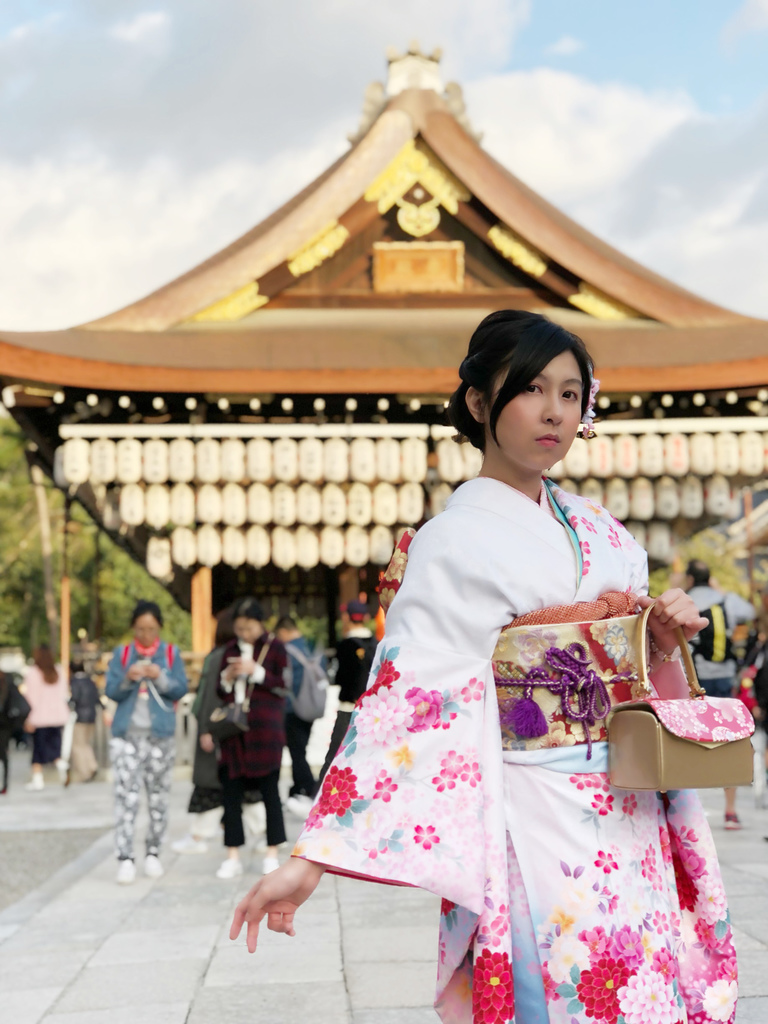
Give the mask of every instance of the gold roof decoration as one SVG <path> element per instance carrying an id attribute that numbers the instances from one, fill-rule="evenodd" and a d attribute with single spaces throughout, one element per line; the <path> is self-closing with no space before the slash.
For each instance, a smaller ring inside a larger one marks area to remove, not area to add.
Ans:
<path id="1" fill-rule="evenodd" d="M 579 291 L 568 298 L 570 304 L 599 320 L 612 321 L 619 321 L 639 318 L 640 314 L 635 310 L 614 299 L 583 281 L 579 285 Z"/>

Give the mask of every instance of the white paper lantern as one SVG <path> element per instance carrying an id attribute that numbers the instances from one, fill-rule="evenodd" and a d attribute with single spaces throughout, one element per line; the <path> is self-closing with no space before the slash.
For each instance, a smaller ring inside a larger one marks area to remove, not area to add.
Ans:
<path id="1" fill-rule="evenodd" d="M 134 438 L 124 438 L 116 443 L 116 480 L 122 484 L 137 483 L 142 477 L 142 447 L 141 442 Z"/>
<path id="2" fill-rule="evenodd" d="M 340 483 L 346 481 L 349 475 L 349 444 L 341 438 L 329 438 L 324 442 L 323 459 L 323 476 L 326 481 L 334 483 Z"/>
<path id="3" fill-rule="evenodd" d="M 179 526 L 190 526 L 196 521 L 196 497 L 193 488 L 185 483 L 177 483 L 170 490 L 170 521 Z M 174 562 L 178 560 L 174 556 Z"/>
<path id="4" fill-rule="evenodd" d="M 614 442 L 614 470 L 617 475 L 626 479 L 632 479 L 637 475 L 639 467 L 639 446 L 637 437 L 628 434 L 615 437 Z"/>
<path id="5" fill-rule="evenodd" d="M 700 478 L 693 476 L 688 476 L 682 482 L 680 492 L 680 512 L 685 518 L 694 520 L 700 518 L 704 511 L 704 499 L 703 488 Z"/>
<path id="6" fill-rule="evenodd" d="M 715 437 L 715 459 L 717 472 L 725 476 L 732 476 L 738 474 L 740 466 L 740 460 L 739 443 L 736 434 L 729 432 L 720 432 Z"/>
<path id="7" fill-rule="evenodd" d="M 246 552 L 247 562 L 257 569 L 265 567 L 271 561 L 271 543 L 269 533 L 262 525 L 252 525 L 246 533 Z"/>
<path id="8" fill-rule="evenodd" d="M 665 473 L 673 477 L 683 477 L 690 471 L 690 455 L 688 438 L 681 433 L 676 432 L 667 435 L 664 440 L 664 465 Z"/>
<path id="9" fill-rule="evenodd" d="M 633 480 L 630 485 L 630 514 L 633 519 L 647 522 L 653 518 L 655 505 L 654 498 L 654 490 L 650 481 L 642 476 Z"/>
<path id="10" fill-rule="evenodd" d="M 221 442 L 220 456 L 221 460 L 221 477 L 225 482 L 242 483 L 246 476 L 246 448 L 244 442 L 237 438 L 227 438 Z"/>
<path id="11" fill-rule="evenodd" d="M 700 432 L 692 435 L 689 440 L 689 446 L 691 469 L 694 473 L 700 476 L 708 476 L 715 472 L 716 466 L 714 437 L 711 433 Z"/>
<path id="12" fill-rule="evenodd" d="M 397 522 L 398 510 L 398 494 L 396 488 L 389 482 L 380 482 L 373 490 L 373 501 L 372 516 L 374 523 L 385 526 L 391 526 Z"/>
<path id="13" fill-rule="evenodd" d="M 448 501 L 453 493 L 453 489 L 450 484 L 442 483 L 433 489 L 430 495 L 430 512 L 431 516 L 437 515 L 444 511 Z"/>
<path id="14" fill-rule="evenodd" d="M 272 490 L 272 514 L 273 522 L 282 527 L 286 527 L 294 525 L 296 521 L 296 493 L 293 488 L 284 483 L 278 483 Z"/>
<path id="15" fill-rule="evenodd" d="M 314 484 L 323 479 L 323 442 L 317 437 L 308 437 L 298 441 L 298 472 L 301 479 Z"/>
<path id="16" fill-rule="evenodd" d="M 90 446 L 87 440 L 80 438 L 73 438 L 64 442 L 63 449 L 63 473 L 67 484 L 79 486 L 89 480 L 90 473 Z"/>
<path id="17" fill-rule="evenodd" d="M 399 442 L 393 438 L 382 438 L 376 441 L 376 462 L 377 468 L 376 473 L 378 480 L 393 483 L 399 482 L 401 475 L 401 454 Z"/>
<path id="18" fill-rule="evenodd" d="M 212 568 L 221 562 L 222 554 L 222 548 L 221 537 L 217 529 L 211 525 L 202 525 L 197 532 L 197 548 L 198 560 L 201 565 Z"/>
<path id="19" fill-rule="evenodd" d="M 657 434 L 644 434 L 639 441 L 639 455 L 638 466 L 639 470 L 644 476 L 653 477 L 660 476 L 664 470 L 664 443 L 662 437 Z"/>
<path id="20" fill-rule="evenodd" d="M 629 488 L 625 479 L 613 478 L 608 483 L 605 490 L 605 506 L 610 513 L 617 519 L 621 521 L 625 520 L 629 515 L 630 508 L 629 495 Z"/>
<path id="21" fill-rule="evenodd" d="M 655 491 L 655 514 L 658 518 L 668 520 L 676 518 L 680 513 L 680 498 L 677 484 L 671 476 L 663 476 L 656 482 Z"/>
<path id="22" fill-rule="evenodd" d="M 603 485 L 597 480 L 593 478 L 587 478 L 579 484 L 579 492 L 583 497 L 597 505 L 602 505 L 604 500 L 604 492 Z"/>
<path id="23" fill-rule="evenodd" d="M 483 453 L 468 442 L 459 445 L 464 465 L 464 480 L 474 479 L 482 469 L 483 461 Z M 555 465 L 561 466 L 562 462 Z"/>
<path id="24" fill-rule="evenodd" d="M 233 568 L 238 568 L 247 562 L 247 547 L 244 533 L 240 530 L 232 526 L 228 526 L 223 530 L 222 537 L 222 561 L 226 564 Z"/>
<path id="25" fill-rule="evenodd" d="M 273 472 L 276 480 L 289 483 L 293 483 L 298 478 L 298 444 L 293 438 L 279 438 L 273 444 L 272 456 L 273 460 Z"/>
<path id="26" fill-rule="evenodd" d="M 369 538 L 367 531 L 358 526 L 352 525 L 345 531 L 345 560 L 348 565 L 359 567 L 366 565 L 368 563 L 370 555 Z"/>
<path id="27" fill-rule="evenodd" d="M 556 485 L 569 494 L 578 494 L 578 486 L 577 482 L 570 478 L 567 477 L 560 480 Z"/>
<path id="28" fill-rule="evenodd" d="M 160 484 L 152 484 L 147 489 L 145 495 L 145 522 L 154 529 L 163 529 L 170 520 L 170 493 L 167 487 Z"/>
<path id="29" fill-rule="evenodd" d="M 188 568 L 197 562 L 197 544 L 195 532 L 185 527 L 178 527 L 171 533 L 172 562 L 183 568 Z"/>
<path id="30" fill-rule="evenodd" d="M 246 448 L 246 465 L 247 477 L 252 481 L 262 483 L 268 482 L 273 478 L 272 445 L 270 441 L 264 438 L 255 438 L 248 441 Z"/>
<path id="31" fill-rule="evenodd" d="M 64 489 L 69 485 L 64 474 L 64 445 L 59 445 L 55 450 L 54 454 L 53 469 L 53 479 L 57 487 Z"/>
<path id="32" fill-rule="evenodd" d="M 347 522 L 359 526 L 366 526 L 371 522 L 372 514 L 372 490 L 365 483 L 357 482 L 352 484 L 347 493 Z"/>
<path id="33" fill-rule="evenodd" d="M 761 435 L 753 431 L 748 431 L 739 435 L 740 465 L 740 472 L 746 476 L 759 476 L 763 473 L 765 466 L 765 457 L 763 439 Z M 91 454 L 92 467 L 93 465 L 93 448 Z"/>
<path id="34" fill-rule="evenodd" d="M 297 562 L 296 540 L 293 532 L 283 527 L 278 526 L 273 529 L 271 538 L 272 548 L 272 560 L 275 566 L 283 571 L 287 571 L 295 567 Z"/>
<path id="35" fill-rule="evenodd" d="M 195 478 L 195 446 L 191 439 L 180 437 L 172 440 L 169 445 L 169 477 L 172 482 L 189 483 Z"/>
<path id="36" fill-rule="evenodd" d="M 321 520 L 322 516 L 322 499 L 320 490 L 316 487 L 309 483 L 303 483 L 296 489 L 296 521 L 309 526 L 317 525 Z"/>
<path id="37" fill-rule="evenodd" d="M 222 522 L 222 494 L 218 487 L 211 484 L 204 484 L 197 489 L 196 500 L 196 518 L 199 523 L 212 524 Z"/>
<path id="38" fill-rule="evenodd" d="M 722 518 L 727 517 L 731 510 L 732 500 L 730 484 L 724 475 L 716 474 L 705 483 L 705 509 L 707 514 L 714 517 Z"/>
<path id="39" fill-rule="evenodd" d="M 456 483 L 464 479 L 465 471 L 464 461 L 460 446 L 451 439 L 443 439 L 437 443 L 436 450 L 438 465 L 438 473 L 441 480 L 450 483 Z"/>
<path id="40" fill-rule="evenodd" d="M 121 521 L 130 526 L 137 526 L 143 523 L 145 518 L 145 499 L 143 487 L 135 483 L 123 485 L 120 491 L 119 506 L 119 513 Z"/>
<path id="41" fill-rule="evenodd" d="M 598 435 L 587 442 L 587 446 L 590 462 L 590 471 L 593 476 L 601 479 L 605 479 L 611 476 L 614 470 L 614 451 L 613 440 L 607 436 Z"/>
<path id="42" fill-rule="evenodd" d="M 295 535 L 296 549 L 296 560 L 299 567 L 306 570 L 310 570 L 319 564 L 320 558 L 320 547 L 318 533 L 307 526 L 302 525 L 297 528 Z"/>
<path id="43" fill-rule="evenodd" d="M 347 516 L 347 504 L 345 492 L 336 483 L 328 483 L 322 489 L 322 522 L 327 525 L 334 526 L 340 526 L 346 522 Z"/>
<path id="44" fill-rule="evenodd" d="M 370 560 L 373 564 L 383 566 L 388 565 L 394 550 L 394 538 L 390 529 L 381 525 L 377 525 L 371 530 L 369 538 L 370 552 Z"/>
<path id="45" fill-rule="evenodd" d="M 197 442 L 195 450 L 196 468 L 196 477 L 202 483 L 215 484 L 221 479 L 221 450 L 220 442 L 212 438 L 204 438 Z"/>
<path id="46" fill-rule="evenodd" d="M 247 520 L 247 498 L 245 489 L 237 483 L 226 483 L 222 490 L 222 522 L 231 527 L 241 527 Z"/>
<path id="47" fill-rule="evenodd" d="M 143 477 L 146 482 L 152 484 L 163 484 L 167 482 L 169 477 L 169 446 L 167 441 L 160 439 L 153 439 L 144 443 L 142 447 Z"/>
<path id="48" fill-rule="evenodd" d="M 247 494 L 247 502 L 248 520 L 252 523 L 263 525 L 272 522 L 272 496 L 269 488 L 264 483 L 252 483 L 248 489 Z"/>
<path id="49" fill-rule="evenodd" d="M 401 442 L 401 472 L 403 481 L 421 483 L 426 479 L 428 450 L 427 444 L 424 440 L 416 438 L 407 438 Z"/>
<path id="50" fill-rule="evenodd" d="M 645 524 L 637 521 L 629 521 L 624 524 L 629 533 L 632 535 L 641 548 L 645 549 L 647 544 L 647 528 Z"/>
<path id="51" fill-rule="evenodd" d="M 653 522 L 648 526 L 647 543 L 647 550 L 650 557 L 657 560 L 665 563 L 669 563 L 673 556 L 673 549 L 671 529 L 667 523 Z"/>
<path id="52" fill-rule="evenodd" d="M 332 568 L 336 567 L 344 561 L 345 543 L 344 533 L 336 527 L 326 526 L 322 530 L 320 536 L 320 557 L 323 564 Z"/>
<path id="53" fill-rule="evenodd" d="M 546 471 L 546 475 L 550 480 L 559 481 L 563 479 L 565 472 L 564 464 L 563 460 L 560 460 L 554 464 Z"/>
<path id="54" fill-rule="evenodd" d="M 398 522 L 413 526 L 424 517 L 424 491 L 421 485 L 416 483 L 406 483 L 399 488 L 398 495 Z"/>
<path id="55" fill-rule="evenodd" d="M 95 485 L 109 484 L 114 482 L 116 478 L 116 444 L 112 439 L 100 438 L 91 443 L 90 450 L 90 481 Z"/>
<path id="56" fill-rule="evenodd" d="M 350 476 L 352 480 L 367 483 L 372 482 L 376 477 L 377 470 L 375 442 L 371 438 L 359 437 L 352 441 L 349 448 L 349 458 Z"/>
<path id="57" fill-rule="evenodd" d="M 589 442 L 581 438 L 575 438 L 563 461 L 565 471 L 568 477 L 578 480 L 583 479 L 588 476 L 590 467 Z"/>
<path id="58" fill-rule="evenodd" d="M 146 566 L 149 574 L 156 578 L 162 579 L 171 576 L 173 571 L 171 555 L 171 543 L 167 538 L 151 537 L 147 543 Z"/>

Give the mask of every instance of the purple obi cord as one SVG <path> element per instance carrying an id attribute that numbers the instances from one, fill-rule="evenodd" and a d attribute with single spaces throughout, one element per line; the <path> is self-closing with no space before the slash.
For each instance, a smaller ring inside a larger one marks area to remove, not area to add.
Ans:
<path id="1" fill-rule="evenodd" d="M 520 685 L 523 690 L 523 695 L 500 715 L 501 723 L 522 738 L 534 738 L 547 734 L 548 725 L 545 715 L 532 696 L 533 687 L 542 686 L 560 697 L 562 713 L 567 717 L 583 725 L 587 744 L 587 760 L 592 757 L 592 740 L 589 729 L 609 714 L 611 703 L 606 684 L 598 673 L 591 668 L 588 650 L 582 645 L 575 642 L 562 649 L 551 646 L 544 654 L 546 664 L 526 670 L 522 678 L 499 681 L 498 685 Z M 629 680 L 634 678 L 634 674 L 624 673 L 613 676 L 611 681 Z"/>

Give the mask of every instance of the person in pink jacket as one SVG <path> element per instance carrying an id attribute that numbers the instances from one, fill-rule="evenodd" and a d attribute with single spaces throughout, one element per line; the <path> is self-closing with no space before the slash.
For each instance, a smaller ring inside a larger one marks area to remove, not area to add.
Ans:
<path id="1" fill-rule="evenodd" d="M 61 758 L 62 732 L 69 716 L 67 680 L 61 668 L 55 664 L 50 648 L 46 645 L 41 645 L 33 652 L 34 664 L 28 667 L 23 678 L 24 694 L 32 710 L 25 724 L 25 729 L 33 734 L 32 776 L 26 788 L 35 791 L 44 789 L 43 764 L 56 763 L 62 782 L 66 781 L 66 763 Z"/>

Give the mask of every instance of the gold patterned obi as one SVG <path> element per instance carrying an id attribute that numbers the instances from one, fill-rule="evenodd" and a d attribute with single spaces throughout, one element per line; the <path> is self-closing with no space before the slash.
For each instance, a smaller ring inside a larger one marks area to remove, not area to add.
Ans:
<path id="1" fill-rule="evenodd" d="M 590 749 L 593 742 L 607 739 L 607 717 L 614 704 L 643 698 L 651 693 L 645 666 L 644 617 L 638 614 L 587 622 L 547 625 L 510 626 L 501 632 L 492 660 L 501 723 L 502 745 L 505 750 L 525 750 L 586 744 Z"/>

